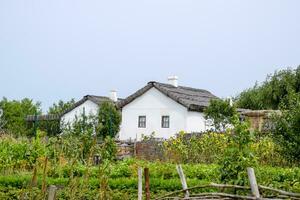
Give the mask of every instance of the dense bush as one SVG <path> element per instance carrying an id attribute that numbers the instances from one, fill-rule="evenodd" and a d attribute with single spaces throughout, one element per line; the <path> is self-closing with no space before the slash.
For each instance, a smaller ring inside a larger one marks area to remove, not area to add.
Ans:
<path id="1" fill-rule="evenodd" d="M 226 134 L 211 133 L 207 133 L 200 135 L 194 135 L 189 139 L 184 132 L 180 132 L 176 137 L 173 137 L 168 140 L 164 142 L 164 147 L 166 156 L 170 161 L 180 163 L 216 163 L 219 157 L 221 157 L 223 152 L 227 145 L 227 139 L 228 135 Z"/>
<path id="2" fill-rule="evenodd" d="M 103 102 L 99 110 L 97 118 L 99 127 L 97 132 L 98 132 L 100 137 L 104 138 L 108 136 L 114 138 L 119 131 L 120 130 L 121 118 L 121 113 L 119 112 L 114 104 L 110 102 Z"/>
<path id="3" fill-rule="evenodd" d="M 165 141 L 164 144 L 165 158 L 169 161 L 175 163 L 202 163 L 206 164 L 211 163 L 217 163 L 219 159 L 224 157 L 225 151 L 227 147 L 228 149 L 230 133 L 216 133 L 212 132 L 204 133 L 200 135 L 194 135 L 190 138 L 186 133 L 182 132 L 177 136 Z M 274 139 L 268 135 L 262 135 L 258 134 L 252 139 L 254 139 L 249 148 L 257 158 L 258 164 L 262 165 L 279 166 L 289 166 L 290 164 L 286 161 L 285 157 L 280 154 L 281 146 L 274 142 Z"/>
<path id="4" fill-rule="evenodd" d="M 260 109 L 279 109 L 281 104 L 287 104 L 289 100 L 291 94 L 296 93 L 300 93 L 300 66 L 295 69 L 287 69 L 278 71 L 273 74 L 269 75 L 264 82 L 260 85 L 257 84 L 253 87 L 242 92 L 237 98 L 237 108 Z"/>
<path id="5" fill-rule="evenodd" d="M 0 102 L 0 107 L 3 111 L 3 116 L 2 116 L 0 121 L 5 121 L 5 123 L 1 125 L 3 127 L 0 127 L 2 129 L 6 132 L 12 134 L 19 136 L 29 136 L 33 135 L 34 131 L 34 127 L 28 125 L 24 119 L 25 119 L 27 115 L 31 115 L 40 114 L 41 112 L 40 104 L 39 102 L 35 103 L 31 99 L 25 98 L 19 101 L 20 100 L 13 100 L 11 101 L 4 97 Z"/>
<path id="6" fill-rule="evenodd" d="M 281 151 L 283 155 L 285 155 L 287 159 L 291 162 L 295 162 L 300 163 L 300 108 L 300 94 L 292 94 L 287 105 L 282 105 L 281 114 L 275 116 L 273 121 L 274 125 L 272 132 L 273 136 L 281 147 Z"/>
<path id="7" fill-rule="evenodd" d="M 251 145 L 254 141 L 254 135 L 249 131 L 249 127 L 248 123 L 244 122 L 240 122 L 236 116 L 236 118 L 233 123 L 234 127 L 230 132 L 230 136 L 228 138 L 228 147 L 224 150 L 224 154 L 219 161 L 220 169 L 219 167 L 221 178 L 220 176 L 222 182 L 227 182 L 241 185 L 245 185 L 247 177 L 246 171 L 247 167 L 256 167 L 257 163 L 257 158 L 252 148 L 251 149 Z"/>
<path id="8" fill-rule="evenodd" d="M 230 99 L 225 100 L 217 99 L 212 99 L 210 102 L 209 106 L 204 110 L 205 118 L 213 121 L 212 125 L 213 131 L 221 132 L 225 132 L 227 127 L 233 123 L 234 117 L 237 113 L 236 107 L 233 105 L 231 105 Z"/>

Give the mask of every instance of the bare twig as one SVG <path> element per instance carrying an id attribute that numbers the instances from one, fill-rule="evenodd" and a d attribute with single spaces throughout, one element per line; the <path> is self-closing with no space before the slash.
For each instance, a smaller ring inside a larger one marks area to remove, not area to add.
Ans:
<path id="1" fill-rule="evenodd" d="M 300 198 L 300 193 L 295 193 L 283 191 L 284 190 L 275 189 L 265 186 L 260 185 L 258 186 L 260 189 L 267 190 L 279 193 L 280 194 L 285 195 L 291 197 L 295 197 Z"/>
<path id="2" fill-rule="evenodd" d="M 158 200 L 158 199 L 162 199 L 166 197 L 174 195 L 180 193 L 185 192 L 187 190 L 192 191 L 190 190 L 205 188 L 229 188 L 240 189 L 244 189 L 249 190 L 250 188 L 251 187 L 243 186 L 234 185 L 230 185 L 220 184 L 212 183 L 207 185 L 197 186 L 191 187 L 187 189 L 184 189 L 172 192 L 160 197 L 156 198 Z"/>

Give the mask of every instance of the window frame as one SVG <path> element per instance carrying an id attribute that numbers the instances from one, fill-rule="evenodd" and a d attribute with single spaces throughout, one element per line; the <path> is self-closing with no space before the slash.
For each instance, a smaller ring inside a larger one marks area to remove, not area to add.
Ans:
<path id="1" fill-rule="evenodd" d="M 146 115 L 141 115 L 139 116 L 138 117 L 138 128 L 146 128 L 146 119 L 147 121 Z M 141 120 L 144 119 L 144 121 Z"/>
<path id="2" fill-rule="evenodd" d="M 170 128 L 170 116 L 168 115 L 163 115 L 161 118 L 161 128 Z M 166 119 L 168 120 L 165 120 Z"/>

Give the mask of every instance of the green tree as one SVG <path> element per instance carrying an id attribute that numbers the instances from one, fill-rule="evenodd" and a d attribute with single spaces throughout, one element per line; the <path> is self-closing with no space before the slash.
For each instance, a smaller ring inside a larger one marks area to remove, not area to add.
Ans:
<path id="1" fill-rule="evenodd" d="M 58 101 L 58 103 L 54 103 L 50 108 L 49 106 L 48 114 L 61 114 L 72 107 L 75 103 L 75 100 L 73 98 L 70 100 L 65 102 L 61 100 Z"/>
<path id="2" fill-rule="evenodd" d="M 61 126 L 59 118 L 58 120 L 48 121 L 43 121 L 39 123 L 39 128 L 47 133 L 48 136 L 54 136 L 60 133 L 61 131 L 60 126 L 60 124 Z M 64 112 L 69 109 L 75 104 L 75 100 L 73 99 L 70 100 L 65 102 L 61 100 L 58 101 L 58 103 L 54 103 L 49 109 L 47 113 L 47 114 L 54 115 L 59 115 L 59 116 Z"/>
<path id="3" fill-rule="evenodd" d="M 210 119 L 213 120 L 213 126 L 215 127 L 216 131 L 223 131 L 226 129 L 226 125 L 231 124 L 232 124 L 233 120 L 233 118 L 237 113 L 235 106 L 231 106 L 230 104 L 230 100 L 213 99 L 212 101 L 211 99 L 209 106 L 204 110 L 205 116 L 206 119 Z"/>
<path id="4" fill-rule="evenodd" d="M 114 138 L 119 131 L 120 130 L 121 116 L 120 112 L 119 112 L 114 104 L 110 102 L 105 102 L 101 104 L 98 114 L 98 131 L 99 135 L 101 138 L 105 138 L 108 136 Z"/>
<path id="5" fill-rule="evenodd" d="M 281 114 L 277 114 L 274 118 L 273 123 L 274 121 L 274 127 L 272 130 L 272 134 L 277 142 L 282 148 L 282 153 L 288 160 L 292 162 L 296 161 L 296 162 L 300 163 L 300 106 L 300 93 L 290 94 L 289 100 L 289 104 L 281 106 Z"/>
<path id="6" fill-rule="evenodd" d="M 4 97 L 0 102 L 0 107 L 3 111 L 3 115 L 1 119 L 5 121 L 3 128 L 6 132 L 20 136 L 21 135 L 25 136 L 29 136 L 33 134 L 33 130 L 31 126 L 30 126 L 26 123 L 25 119 L 27 115 L 31 115 L 40 114 L 41 112 L 40 103 L 38 102 L 34 103 L 32 99 L 25 98 L 19 101 L 17 100 L 13 100 L 9 101 L 8 99 Z"/>
<path id="7" fill-rule="evenodd" d="M 249 131 L 249 124 L 246 122 L 240 122 L 236 114 L 233 121 L 234 128 L 229 132 L 230 136 L 229 136 L 227 141 L 228 145 L 224 152 L 224 154 L 218 162 L 221 176 L 220 178 L 222 182 L 238 184 L 242 185 L 247 184 L 247 175 L 246 171 L 247 167 L 255 167 L 257 163 L 257 159 L 252 151 L 251 144 L 253 144 L 255 138 L 253 133 Z"/>
<path id="8" fill-rule="evenodd" d="M 289 101 L 288 97 L 289 99 L 290 94 L 296 93 L 300 93 L 300 66 L 295 69 L 290 69 L 290 68 L 278 71 L 273 74 L 267 76 L 266 80 L 260 85 L 256 84 L 253 88 L 248 89 L 244 91 L 237 97 L 237 101 L 236 103 L 237 107 L 241 108 L 254 109 L 278 109 L 282 103 L 286 105 Z"/>

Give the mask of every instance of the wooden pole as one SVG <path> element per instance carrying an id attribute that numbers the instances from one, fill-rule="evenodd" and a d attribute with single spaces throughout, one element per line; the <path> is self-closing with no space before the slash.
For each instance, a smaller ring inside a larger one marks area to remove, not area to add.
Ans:
<path id="1" fill-rule="evenodd" d="M 247 171 L 250 184 L 251 190 L 253 196 L 258 199 L 259 198 L 260 198 L 259 190 L 256 179 L 254 169 L 252 168 L 247 168 Z"/>
<path id="2" fill-rule="evenodd" d="M 146 200 L 150 200 L 150 189 L 149 174 L 149 168 L 144 168 L 145 183 L 145 190 L 146 196 Z"/>
<path id="3" fill-rule="evenodd" d="M 49 187 L 49 191 L 48 200 L 55 200 L 56 196 L 56 192 L 57 188 L 55 185 L 50 185 Z"/>
<path id="4" fill-rule="evenodd" d="M 187 185 L 184 173 L 182 169 L 181 165 L 176 165 L 176 168 L 178 173 L 180 177 L 181 182 L 183 189 L 184 191 L 185 189 L 185 198 L 188 198 L 189 196 L 188 186 Z"/>
<path id="5" fill-rule="evenodd" d="M 138 200 L 142 200 L 142 168 L 139 168 L 138 171 Z"/>

